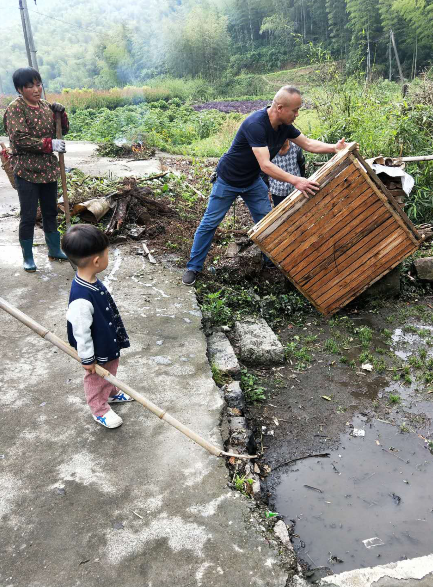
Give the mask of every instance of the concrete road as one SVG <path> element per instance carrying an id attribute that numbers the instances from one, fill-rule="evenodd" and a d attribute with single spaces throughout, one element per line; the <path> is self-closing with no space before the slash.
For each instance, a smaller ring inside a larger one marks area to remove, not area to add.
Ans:
<path id="1" fill-rule="evenodd" d="M 93 421 L 83 395 L 81 366 L 0 310 L 0 343 L 2 351 L 0 382 L 2 393 L 0 420 L 0 587 L 166 587 L 203 587 L 285 586 L 287 575 L 280 566 L 278 554 L 258 532 L 252 520 L 249 500 L 227 488 L 228 474 L 224 461 L 212 456 L 135 403 L 115 408 L 125 421 L 117 430 L 106 430 Z M 122 353 L 119 377 L 216 445 L 221 445 L 219 422 L 222 398 L 212 379 L 206 355 L 206 341 L 201 329 L 201 317 L 193 290 L 180 285 L 180 272 L 159 263 L 153 266 L 125 245 L 110 250 L 111 262 L 102 278 L 111 290 L 121 312 L 133 346 Z M 5 175 L 0 169 L 0 236 L 1 296 L 65 340 L 68 293 L 74 275 L 68 263 L 49 263 L 41 229 L 36 229 L 35 259 L 39 269 L 31 275 L 21 269 L 21 252 L 17 240 L 16 193 L 8 187 Z M 88 162 L 89 145 L 74 145 L 78 166 Z M 105 162 L 113 172 L 119 172 L 115 163 Z"/>

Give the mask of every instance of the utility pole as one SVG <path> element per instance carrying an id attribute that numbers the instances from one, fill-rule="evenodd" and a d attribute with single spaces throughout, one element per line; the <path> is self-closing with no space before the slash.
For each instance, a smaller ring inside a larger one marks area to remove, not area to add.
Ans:
<path id="1" fill-rule="evenodd" d="M 36 53 L 37 53 L 34 42 L 30 20 L 27 5 L 27 0 L 20 0 L 20 4 L 22 3 L 23 7 L 23 11 L 25 16 L 25 23 L 28 36 L 29 48 L 30 48 L 31 60 L 33 68 L 39 71 Z"/>
<path id="2" fill-rule="evenodd" d="M 27 56 L 27 59 L 30 67 L 33 67 L 31 58 L 30 49 L 27 32 L 26 22 L 25 17 L 23 4 L 22 0 L 19 0 L 19 9 L 20 11 L 23 30 L 24 37 Z"/>

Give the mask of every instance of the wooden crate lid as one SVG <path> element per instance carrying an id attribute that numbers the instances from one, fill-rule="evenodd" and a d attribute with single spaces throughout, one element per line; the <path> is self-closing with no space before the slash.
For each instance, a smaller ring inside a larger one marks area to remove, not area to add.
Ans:
<path id="1" fill-rule="evenodd" d="M 358 153 L 356 143 L 351 143 L 314 174 L 311 178 L 319 183 L 322 188 L 313 196 L 308 198 L 297 190 L 282 202 L 249 232 L 250 237 L 260 247 L 303 294 L 326 316 L 338 310 L 418 248 L 421 239 L 415 228 L 388 191 Z"/>

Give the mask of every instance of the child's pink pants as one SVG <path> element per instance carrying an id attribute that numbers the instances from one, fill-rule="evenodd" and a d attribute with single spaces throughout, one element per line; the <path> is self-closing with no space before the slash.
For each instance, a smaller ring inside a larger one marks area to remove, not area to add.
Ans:
<path id="1" fill-rule="evenodd" d="M 98 416 L 102 416 L 108 412 L 110 408 L 107 401 L 110 396 L 116 395 L 117 391 L 118 391 L 116 387 L 105 379 L 96 374 L 86 371 L 84 378 L 84 389 L 87 402 L 93 415 Z M 119 358 L 102 365 L 104 369 L 108 370 L 111 374 L 115 376 L 117 372 L 119 362 Z"/>

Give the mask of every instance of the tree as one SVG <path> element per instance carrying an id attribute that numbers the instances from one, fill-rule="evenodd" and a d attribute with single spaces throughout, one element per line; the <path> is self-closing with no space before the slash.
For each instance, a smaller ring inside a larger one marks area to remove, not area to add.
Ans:
<path id="1" fill-rule="evenodd" d="M 219 13 L 209 6 L 196 6 L 188 13 L 180 12 L 175 23 L 171 20 L 166 23 L 165 35 L 168 46 L 167 62 L 169 70 L 174 76 L 201 76 L 210 81 L 216 80 L 227 67 L 229 55 L 229 47 L 230 41 L 227 29 L 227 17 Z"/>

